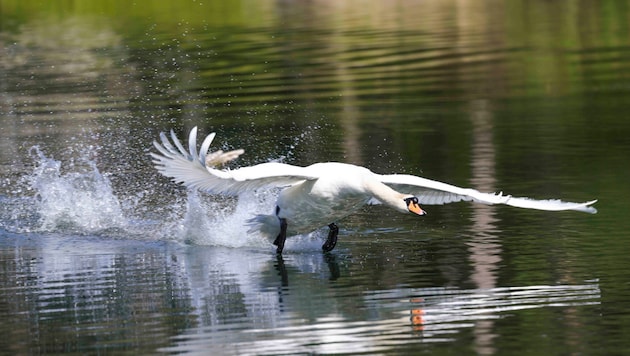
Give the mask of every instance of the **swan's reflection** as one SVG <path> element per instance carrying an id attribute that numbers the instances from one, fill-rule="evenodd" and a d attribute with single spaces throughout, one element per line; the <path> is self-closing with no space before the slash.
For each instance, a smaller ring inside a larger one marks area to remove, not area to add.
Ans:
<path id="1" fill-rule="evenodd" d="M 339 264 L 337 262 L 336 254 L 335 254 L 329 252 L 322 255 L 323 261 L 326 265 L 328 269 L 329 273 L 329 280 L 333 281 L 339 278 L 340 274 Z M 282 287 L 289 287 L 289 280 L 287 270 L 285 265 L 284 258 L 281 254 L 276 254 L 276 262 L 274 266 L 277 271 L 280 278 L 280 283 Z"/>
<path id="2" fill-rule="evenodd" d="M 276 257 L 276 261 L 275 268 L 277 269 L 278 273 L 281 278 L 281 286 L 284 287 L 288 287 L 289 283 L 288 280 L 288 276 L 284 262 L 284 258 L 281 254 L 277 254 Z"/>
<path id="3" fill-rule="evenodd" d="M 384 352 L 406 344 L 430 341 L 450 341 L 459 330 L 473 327 L 478 321 L 497 319 L 517 310 L 535 308 L 580 306 L 599 303 L 600 291 L 596 281 L 577 285 L 533 286 L 481 289 L 392 287 L 381 290 L 366 289 L 352 278 L 352 259 L 342 253 L 323 254 L 319 251 L 307 251 L 278 256 L 271 251 L 174 244 L 59 237 L 29 241 L 20 238 L 4 243 L 0 261 L 10 261 L 15 271 L 13 280 L 6 279 L 0 297 L 15 313 L 4 318 L 35 340 L 42 337 L 70 342 L 85 342 L 105 335 L 134 341 L 134 346 L 154 347 L 167 352 L 196 352 L 208 354 L 253 354 L 359 352 Z M 14 243 L 15 249 L 7 253 L 6 243 Z"/>
<path id="4" fill-rule="evenodd" d="M 410 310 L 410 319 L 414 330 L 422 331 L 424 337 L 433 337 L 441 334 L 446 335 L 463 326 L 474 328 L 479 321 L 499 319 L 506 313 L 520 310 L 551 307 L 571 307 L 600 304 L 601 292 L 597 281 L 587 281 L 580 285 L 539 285 L 520 287 L 498 287 L 487 289 L 479 289 L 467 290 L 455 288 L 436 288 L 412 290 L 388 291 L 376 294 L 381 302 L 376 303 L 383 307 L 382 300 L 395 306 L 407 303 L 407 299 L 398 299 L 397 295 L 408 293 L 423 296 L 409 298 Z"/>
<path id="5" fill-rule="evenodd" d="M 458 330 L 475 327 L 480 321 L 502 318 L 506 312 L 535 308 L 578 306 L 599 303 L 600 293 L 598 284 L 594 282 L 576 285 L 534 286 L 483 289 L 435 288 L 394 288 L 381 291 L 370 291 L 349 295 L 349 288 L 335 288 L 334 281 L 348 272 L 337 261 L 342 255 L 313 253 L 294 254 L 274 257 L 267 253 L 212 248 L 193 251 L 198 261 L 216 261 L 214 271 L 205 273 L 190 281 L 191 300 L 195 300 L 195 309 L 223 313 L 226 309 L 216 297 L 207 297 L 219 291 L 208 287 L 217 283 L 216 276 L 221 275 L 232 283 L 240 296 L 242 319 L 227 315 L 215 323 L 206 318 L 202 324 L 172 339 L 176 345 L 167 351 L 222 351 L 228 345 L 237 354 L 297 352 L 380 352 L 404 344 L 429 341 L 451 341 Z M 189 258 L 189 269 L 196 264 Z"/>

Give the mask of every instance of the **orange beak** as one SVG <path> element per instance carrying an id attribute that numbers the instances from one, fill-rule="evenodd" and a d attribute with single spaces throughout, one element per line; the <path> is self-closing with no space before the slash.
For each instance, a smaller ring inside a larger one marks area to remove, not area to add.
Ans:
<path id="1" fill-rule="evenodd" d="M 418 203 L 412 200 L 409 200 L 408 205 L 408 210 L 413 213 L 420 216 L 427 215 L 426 211 L 425 211 L 420 207 Z"/>

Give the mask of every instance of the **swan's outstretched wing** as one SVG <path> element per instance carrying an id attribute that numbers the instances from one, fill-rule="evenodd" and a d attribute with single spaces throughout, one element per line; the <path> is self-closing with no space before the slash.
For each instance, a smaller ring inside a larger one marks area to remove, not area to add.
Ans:
<path id="1" fill-rule="evenodd" d="M 175 183 L 181 183 L 190 188 L 194 188 L 216 194 L 235 194 L 264 187 L 280 187 L 294 184 L 301 181 L 319 178 L 307 173 L 306 168 L 273 162 L 231 170 L 220 170 L 206 165 L 206 162 L 216 162 L 216 157 L 207 153 L 216 133 L 212 133 L 205 138 L 197 154 L 197 126 L 190 131 L 188 153 L 171 129 L 171 142 L 164 133 L 160 133 L 161 143 L 154 140 L 154 146 L 160 153 L 151 153 L 155 167 L 163 175 L 171 178 Z M 236 157 L 243 152 L 238 151 L 234 153 L 220 154 L 223 158 L 219 160 L 223 163 Z"/>
<path id="2" fill-rule="evenodd" d="M 439 205 L 453 202 L 464 201 L 473 201 L 486 204 L 504 204 L 517 207 L 550 211 L 573 210 L 591 213 L 597 213 L 596 209 L 590 205 L 594 204 L 598 200 L 594 200 L 583 203 L 566 202 L 554 199 L 546 200 L 537 200 L 528 198 L 516 197 L 509 195 L 483 193 L 473 189 L 467 188 L 462 188 L 448 184 L 428 179 L 410 175 L 396 174 L 392 175 L 381 175 L 380 177 L 382 182 L 396 190 L 402 192 L 415 195 L 421 204 L 432 205 Z"/>

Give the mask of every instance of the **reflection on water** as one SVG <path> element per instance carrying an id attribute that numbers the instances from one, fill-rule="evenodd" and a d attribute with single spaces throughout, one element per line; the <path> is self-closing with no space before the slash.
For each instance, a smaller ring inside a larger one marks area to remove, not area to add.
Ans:
<path id="1" fill-rule="evenodd" d="M 289 2 L 199 1 L 172 3 L 144 1 L 91 1 L 84 4 L 2 0 L 0 19 L 0 312 L 1 353 L 205 353 L 250 354 L 359 352 L 404 354 L 450 350 L 456 353 L 501 354 L 524 348 L 545 354 L 615 352 L 627 349 L 628 295 L 625 269 L 628 229 L 623 196 L 629 195 L 628 53 L 630 34 L 627 2 L 463 1 Z M 601 213 L 590 217 L 465 204 L 431 208 L 427 219 L 412 220 L 372 206 L 343 222 L 338 251 L 322 256 L 320 248 L 325 231 L 288 240 L 285 258 L 276 258 L 269 242 L 249 233 L 243 223 L 253 213 L 268 213 L 274 202 L 264 193 L 225 199 L 185 191 L 157 175 L 146 155 L 158 133 L 173 128 L 179 135 L 194 126 L 217 133 L 221 149 L 246 148 L 240 166 L 275 159 L 297 164 L 336 160 L 362 164 L 376 171 L 410 173 L 488 191 L 504 191 L 517 195 L 585 200 L 600 197 Z"/>
<path id="2" fill-rule="evenodd" d="M 475 267 L 471 277 L 477 287 L 484 290 L 490 290 L 498 285 L 496 272 L 501 261 L 501 246 L 496 235 L 496 224 L 498 220 L 495 216 L 494 206 L 476 205 L 472 209 L 472 230 L 476 232 L 469 244 L 471 264 Z M 495 170 L 496 160 L 496 151 L 493 141 L 493 133 L 492 112 L 487 101 L 479 100 L 471 102 L 470 114 L 472 123 L 472 137 L 471 160 L 472 174 L 471 181 L 472 187 L 478 190 L 493 192 L 497 191 L 496 186 L 496 174 Z M 475 325 L 475 351 L 481 355 L 493 355 L 496 351 L 492 344 L 492 339 L 497 336 L 492 331 L 494 324 L 491 320 L 480 320 Z"/>
<path id="3" fill-rule="evenodd" d="M 123 347 L 138 347 L 147 351 L 157 346 L 168 352 L 205 352 L 227 354 L 272 354 L 286 352 L 383 352 L 402 344 L 452 341 L 463 329 L 476 327 L 478 322 L 508 317 L 515 311 L 534 308 L 563 308 L 600 304 L 600 290 L 597 282 L 569 285 L 484 288 L 470 290 L 444 287 L 422 288 L 401 287 L 361 292 L 361 298 L 349 300 L 345 297 L 351 290 L 333 287 L 340 270 L 351 268 L 343 255 L 334 256 L 306 253 L 274 258 L 271 254 L 238 249 L 173 245 L 169 243 L 148 243 L 59 236 L 27 240 L 19 236 L 6 236 L 2 241 L 3 251 L 13 245 L 15 254 L 2 253 L 0 260 L 3 266 L 3 287 L 0 293 L 5 316 L 11 323 L 13 332 L 22 334 L 20 345 L 12 345 L 17 352 L 44 350 L 51 352 L 65 349 L 88 352 L 111 347 L 106 340 Z M 87 341 L 96 336 L 104 340 L 93 346 Z"/>

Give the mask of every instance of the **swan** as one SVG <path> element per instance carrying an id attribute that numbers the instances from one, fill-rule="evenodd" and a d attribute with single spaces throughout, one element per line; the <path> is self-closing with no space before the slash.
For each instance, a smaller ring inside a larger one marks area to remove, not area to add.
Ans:
<path id="1" fill-rule="evenodd" d="M 538 200 L 514 197 L 502 194 L 484 193 L 468 188 L 462 188 L 445 183 L 407 174 L 377 174 L 364 167 L 338 162 L 317 163 L 304 167 L 275 162 L 269 162 L 231 170 L 218 167 L 240 156 L 244 150 L 207 152 L 216 134 L 212 133 L 207 136 L 197 152 L 197 126 L 190 131 L 187 151 L 174 132 L 170 131 L 171 141 L 163 131 L 160 135 L 161 142 L 152 142 L 159 153 L 151 152 L 155 168 L 163 175 L 188 187 L 214 194 L 234 195 L 262 188 L 278 188 L 276 205 L 272 214 L 257 215 L 248 221 L 250 232 L 258 231 L 274 240 L 277 254 L 282 253 L 287 236 L 307 233 L 327 225 L 330 231 L 322 248 L 326 253 L 335 247 L 339 230 L 335 222 L 355 212 L 364 205 L 381 203 L 400 212 L 420 216 L 427 215 L 421 205 L 438 205 L 461 201 L 470 201 L 486 204 L 504 204 L 517 207 L 552 211 L 571 210 L 593 213 L 598 211 L 592 206 L 597 200 L 580 203 L 565 202 L 558 200 Z"/>

